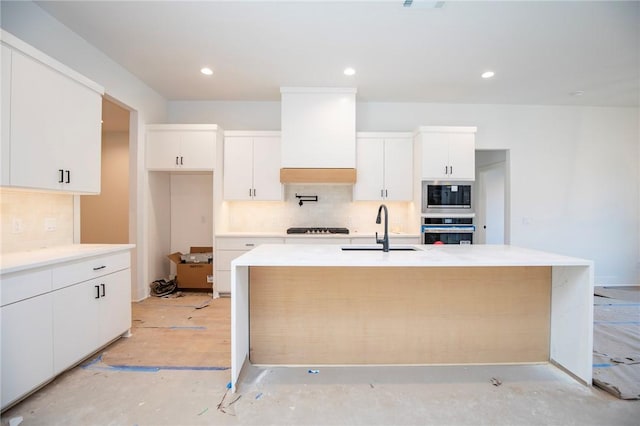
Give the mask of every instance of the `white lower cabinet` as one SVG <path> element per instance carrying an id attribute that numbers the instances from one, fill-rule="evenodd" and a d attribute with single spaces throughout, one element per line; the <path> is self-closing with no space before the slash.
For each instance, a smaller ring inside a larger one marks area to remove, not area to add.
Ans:
<path id="1" fill-rule="evenodd" d="M 231 262 L 236 258 L 262 244 L 280 244 L 284 243 L 285 239 L 276 237 L 248 237 L 216 237 L 215 244 L 215 273 L 214 275 L 216 290 L 221 293 L 231 293 Z"/>
<path id="2" fill-rule="evenodd" d="M 101 346 L 127 331 L 130 327 L 131 310 L 129 278 L 130 270 L 126 269 L 101 277 L 66 287 L 53 293 L 54 357 L 54 369 L 56 374 L 81 360 Z"/>
<path id="3" fill-rule="evenodd" d="M 54 376 L 52 349 L 53 334 L 51 321 L 52 313 L 51 292 L 5 306 L 0 308 L 0 320 L 2 325 L 1 342 L 1 402 L 3 408 L 29 392 L 50 380 Z"/>
<path id="4" fill-rule="evenodd" d="M 131 323 L 131 300 L 130 251 L 127 249 L 116 253 L 89 257 L 83 260 L 54 262 L 49 266 L 1 275 L 0 299 L 3 304 L 0 308 L 1 340 L 1 396 L 2 410 L 14 403 L 127 331 Z"/>

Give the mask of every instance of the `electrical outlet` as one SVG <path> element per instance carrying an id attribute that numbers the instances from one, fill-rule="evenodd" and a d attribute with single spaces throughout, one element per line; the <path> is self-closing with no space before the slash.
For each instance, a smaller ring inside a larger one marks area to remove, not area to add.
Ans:
<path id="1" fill-rule="evenodd" d="M 22 219 L 18 218 L 13 218 L 12 223 L 12 233 L 16 234 L 24 232 L 24 227 Z"/>
<path id="2" fill-rule="evenodd" d="M 44 225 L 45 231 L 50 232 L 56 231 L 57 227 L 57 223 L 56 218 L 45 218 Z"/>

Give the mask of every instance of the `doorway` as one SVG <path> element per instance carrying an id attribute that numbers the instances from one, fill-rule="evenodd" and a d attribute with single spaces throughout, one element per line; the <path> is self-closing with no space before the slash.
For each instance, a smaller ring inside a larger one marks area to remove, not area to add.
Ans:
<path id="1" fill-rule="evenodd" d="M 99 195 L 80 196 L 80 242 L 84 244 L 88 243 L 123 244 L 129 243 L 129 137 L 130 111 L 103 97 L 102 118 L 101 179 L 101 191 Z"/>
<path id="2" fill-rule="evenodd" d="M 508 152 L 504 150 L 488 150 L 484 151 L 476 151 L 476 227 L 475 244 L 507 244 L 509 239 L 508 226 L 508 187 L 507 176 Z"/>

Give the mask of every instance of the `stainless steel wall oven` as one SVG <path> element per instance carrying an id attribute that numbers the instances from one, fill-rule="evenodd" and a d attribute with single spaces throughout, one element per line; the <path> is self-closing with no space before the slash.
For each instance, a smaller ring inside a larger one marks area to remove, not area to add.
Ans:
<path id="1" fill-rule="evenodd" d="M 422 234 L 423 244 L 472 244 L 475 227 L 473 224 L 473 217 L 423 217 L 422 222 Z"/>

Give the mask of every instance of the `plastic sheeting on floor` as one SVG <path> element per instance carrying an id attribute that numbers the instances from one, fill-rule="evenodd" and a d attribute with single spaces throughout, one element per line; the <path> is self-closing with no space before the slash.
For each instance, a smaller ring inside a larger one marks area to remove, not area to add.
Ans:
<path id="1" fill-rule="evenodd" d="M 622 399 L 640 399 L 640 287 L 617 287 L 613 288 L 597 287 L 595 291 L 594 304 L 594 342 L 593 365 L 593 384 Z"/>

